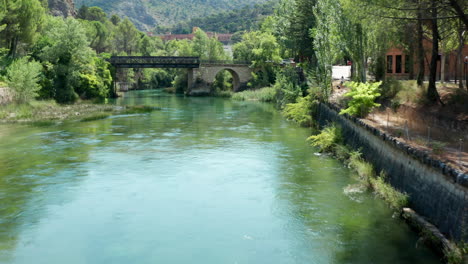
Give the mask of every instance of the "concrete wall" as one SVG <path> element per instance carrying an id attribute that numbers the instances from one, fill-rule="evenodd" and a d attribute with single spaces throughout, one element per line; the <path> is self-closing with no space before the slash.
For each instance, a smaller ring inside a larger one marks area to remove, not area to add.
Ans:
<path id="1" fill-rule="evenodd" d="M 8 103 L 12 101 L 12 95 L 8 88 L 4 87 L 0 87 L 0 104 L 4 104 Z"/>
<path id="2" fill-rule="evenodd" d="M 397 189 L 408 194 L 410 198 L 410 207 L 423 216 L 449 238 L 468 241 L 468 175 L 460 172 L 437 160 L 430 158 L 427 153 L 417 150 L 374 128 L 367 125 L 358 119 L 339 115 L 336 107 L 330 105 L 320 104 L 317 117 L 319 124 L 323 126 L 331 122 L 335 122 L 341 126 L 346 144 L 350 145 L 355 148 L 360 148 L 366 159 L 372 163 L 378 172 L 383 170 L 387 173 L 390 183 Z"/>

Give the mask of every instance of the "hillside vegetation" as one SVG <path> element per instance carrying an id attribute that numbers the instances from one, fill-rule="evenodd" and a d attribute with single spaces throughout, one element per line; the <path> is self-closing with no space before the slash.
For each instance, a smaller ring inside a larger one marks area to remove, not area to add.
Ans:
<path id="1" fill-rule="evenodd" d="M 158 26 L 155 31 L 158 33 L 172 32 L 174 34 L 186 34 L 191 33 L 193 27 L 199 27 L 206 31 L 221 33 L 233 33 L 241 31 L 257 30 L 261 21 L 268 16 L 272 15 L 277 1 L 270 1 L 260 4 L 256 4 L 253 6 L 245 6 L 241 8 L 229 11 L 225 11 L 205 17 L 199 17 L 193 18 L 187 21 L 180 22 L 173 26 L 168 27 L 166 26 Z"/>
<path id="2" fill-rule="evenodd" d="M 100 7 L 107 13 L 111 13 L 129 17 L 132 22 L 141 30 L 148 30 L 158 25 L 172 25 L 182 21 L 188 20 L 192 18 L 208 16 L 219 12 L 243 7 L 265 2 L 265 0 L 195 0 L 191 1 L 179 0 L 135 0 L 131 1 L 117 0 L 76 0 L 75 3 L 77 9 L 83 5 Z"/>

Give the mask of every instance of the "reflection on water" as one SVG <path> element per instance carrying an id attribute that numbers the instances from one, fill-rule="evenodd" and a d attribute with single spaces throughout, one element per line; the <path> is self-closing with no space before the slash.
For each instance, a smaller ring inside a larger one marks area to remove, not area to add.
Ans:
<path id="1" fill-rule="evenodd" d="M 0 125 L 0 263 L 439 263 L 436 257 L 421 245 L 416 248 L 417 237 L 379 200 L 369 193 L 343 191 L 354 182 L 351 172 L 338 162 L 326 156 L 314 155 L 314 150 L 304 142 L 310 131 L 286 122 L 271 105 L 211 98 L 186 98 L 167 95 L 157 91 L 141 91 L 127 94 L 115 103 L 131 105 L 142 104 L 160 106 L 162 111 L 137 115 L 115 116 L 104 120 L 82 123 L 72 122 L 46 128 L 16 125 Z"/>

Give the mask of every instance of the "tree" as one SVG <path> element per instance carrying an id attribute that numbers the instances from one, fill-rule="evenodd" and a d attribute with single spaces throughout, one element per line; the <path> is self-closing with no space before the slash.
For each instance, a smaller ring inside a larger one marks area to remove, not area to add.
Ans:
<path id="1" fill-rule="evenodd" d="M 8 85 L 14 92 L 14 100 L 18 103 L 27 103 L 36 97 L 37 93 L 40 89 L 39 82 L 42 68 L 41 64 L 35 61 L 29 62 L 29 57 L 23 57 L 16 60 L 8 67 L 6 76 Z"/>
<path id="2" fill-rule="evenodd" d="M 86 32 L 88 39 L 90 43 L 90 47 L 96 51 L 97 53 L 101 53 L 107 51 L 110 47 L 111 33 L 108 26 L 103 23 L 99 21 L 82 21 L 82 22 L 86 28 Z M 110 23 L 107 20 L 106 23 Z"/>
<path id="3" fill-rule="evenodd" d="M 315 28 L 311 33 L 314 40 L 314 48 L 317 59 L 316 78 L 325 96 L 328 97 L 331 91 L 332 66 L 335 61 L 342 55 L 341 50 L 344 47 L 340 44 L 342 41 L 339 29 L 340 20 L 343 15 L 338 2 L 333 0 L 317 0 L 317 4 L 314 8 L 313 13 L 317 20 L 317 24 Z"/>
<path id="4" fill-rule="evenodd" d="M 259 68 L 259 72 L 253 74 L 253 81 L 249 84 L 254 87 L 263 87 L 272 84 L 275 79 L 275 73 L 273 69 L 273 64 L 281 61 L 279 45 L 275 37 L 270 33 L 256 31 L 244 33 L 242 42 L 235 44 L 233 48 L 233 55 L 235 60 L 246 61 L 252 63 L 252 67 Z"/>
<path id="5" fill-rule="evenodd" d="M 312 13 L 313 8 L 316 4 L 316 0 L 295 0 L 294 4 L 293 6 L 294 10 L 293 14 L 289 17 L 290 22 L 289 25 L 289 36 L 291 39 L 293 44 L 293 48 L 297 50 L 297 59 L 301 62 L 305 62 L 315 66 L 316 60 L 313 44 L 313 39 L 310 32 L 316 25 L 316 20 Z"/>
<path id="6" fill-rule="evenodd" d="M 116 26 L 121 22 L 121 18 L 118 15 L 114 14 L 113 14 L 110 19 L 110 20 L 114 26 Z"/>
<path id="7" fill-rule="evenodd" d="M 48 61 L 54 65 L 55 76 L 54 83 L 55 94 L 54 98 L 60 103 L 68 103 L 73 102 L 78 98 L 74 88 L 80 85 L 80 72 L 93 60 L 93 52 L 89 46 L 84 27 L 76 20 L 72 18 L 62 19 L 64 18 L 50 18 L 48 27 L 45 33 L 48 38 L 54 42 L 51 45 L 44 48 L 42 57 L 46 61 Z"/>
<path id="8" fill-rule="evenodd" d="M 132 22 L 127 18 L 126 18 L 115 28 L 114 37 L 115 48 L 117 52 L 124 52 L 129 55 L 131 55 L 138 50 L 138 45 L 140 37 L 140 32 L 136 28 Z"/>
<path id="9" fill-rule="evenodd" d="M 33 44 L 36 39 L 38 30 L 41 27 L 45 13 L 45 11 L 40 1 L 36 0 L 4 0 L 2 2 L 4 15 L 2 20 L 0 20 L 0 27 L 4 29 L 0 33 L 0 40 L 4 45 L 8 47 L 10 56 L 15 57 L 17 53 L 18 45 L 22 43 L 29 45 Z"/>

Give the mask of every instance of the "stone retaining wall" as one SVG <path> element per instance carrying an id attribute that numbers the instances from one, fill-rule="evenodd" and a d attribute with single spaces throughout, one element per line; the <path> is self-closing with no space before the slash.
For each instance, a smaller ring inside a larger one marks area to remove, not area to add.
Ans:
<path id="1" fill-rule="evenodd" d="M 12 101 L 12 97 L 11 93 L 8 88 L 4 87 L 0 87 L 0 104 L 4 104 L 8 103 Z"/>
<path id="2" fill-rule="evenodd" d="M 356 118 L 339 115 L 338 107 L 331 105 L 319 104 L 317 119 L 321 127 L 333 121 L 341 126 L 346 144 L 361 150 L 366 159 L 372 163 L 377 171 L 385 171 L 391 184 L 397 189 L 408 194 L 410 198 L 410 207 L 427 219 L 431 223 L 438 227 L 441 232 L 451 239 L 468 241 L 468 175 L 454 169 L 440 161 L 433 159 L 426 153 L 413 148 L 405 144 Z"/>

